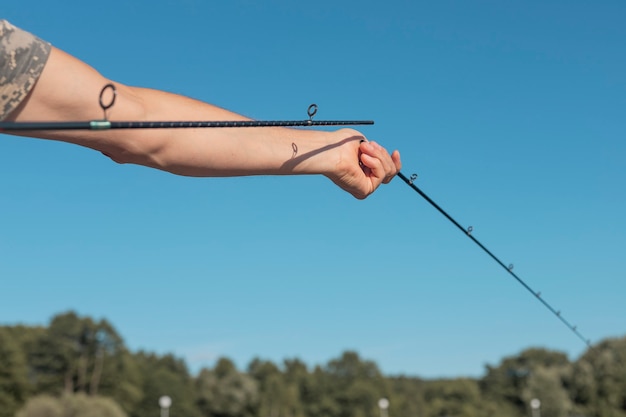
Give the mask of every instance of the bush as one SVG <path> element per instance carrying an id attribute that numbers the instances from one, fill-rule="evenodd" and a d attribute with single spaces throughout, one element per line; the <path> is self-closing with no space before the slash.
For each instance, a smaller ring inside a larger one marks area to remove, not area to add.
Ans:
<path id="1" fill-rule="evenodd" d="M 81 394 L 65 395 L 61 398 L 56 398 L 45 395 L 38 396 L 31 399 L 25 405 L 16 415 L 16 417 L 127 417 L 126 413 L 122 410 L 116 402 L 111 399 L 103 397 L 92 397 Z"/>

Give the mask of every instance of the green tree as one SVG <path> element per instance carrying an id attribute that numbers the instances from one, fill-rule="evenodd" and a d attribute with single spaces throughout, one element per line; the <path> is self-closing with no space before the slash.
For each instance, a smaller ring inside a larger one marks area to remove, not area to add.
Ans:
<path id="1" fill-rule="evenodd" d="M 48 327 L 24 340 L 25 349 L 28 353 L 28 359 L 35 392 L 56 395 L 80 392 L 94 396 L 101 394 L 116 398 L 125 409 L 133 409 L 142 398 L 141 379 L 133 358 L 124 346 L 122 339 L 110 323 L 105 320 L 96 321 L 88 317 L 80 317 L 73 311 L 53 316 Z"/>
<path id="2" fill-rule="evenodd" d="M 526 404 L 530 404 L 531 400 L 537 397 L 541 402 L 541 414 L 557 417 L 565 417 L 569 415 L 573 408 L 573 404 L 569 397 L 569 393 L 564 386 L 564 381 L 567 377 L 564 373 L 564 368 L 549 368 L 541 367 L 535 369 L 529 376 L 527 385 L 523 393 L 523 397 Z"/>
<path id="3" fill-rule="evenodd" d="M 343 352 L 340 358 L 329 361 L 325 368 L 325 372 L 331 377 L 333 389 L 330 394 L 339 406 L 339 413 L 337 417 L 377 417 L 379 413 L 378 404 L 380 398 L 389 396 L 389 389 L 385 379 L 374 362 L 361 359 L 357 353 L 352 351 Z"/>
<path id="4" fill-rule="evenodd" d="M 284 416 L 289 417 L 305 417 L 305 412 L 303 400 L 304 394 L 310 386 L 311 382 L 310 374 L 305 363 L 298 359 L 286 359 L 283 361 L 285 390 L 282 399 L 284 410 Z"/>
<path id="5" fill-rule="evenodd" d="M 143 396 L 142 387 L 142 379 L 138 364 L 125 346 L 122 339 L 112 325 L 104 319 L 96 323 L 91 346 L 89 350 L 93 359 L 89 381 L 89 395 L 95 395 L 99 394 L 114 398 L 126 410 L 132 410 L 141 400 Z"/>
<path id="6" fill-rule="evenodd" d="M 28 382 L 27 375 L 28 370 L 25 357 L 19 344 L 15 339 L 8 328 L 4 327 L 0 327 L 0 417 L 13 417 L 15 412 L 27 399 L 30 389 Z"/>
<path id="7" fill-rule="evenodd" d="M 154 417 L 159 410 L 158 401 L 161 396 L 167 395 L 172 399 L 171 416 L 197 417 L 201 416 L 195 403 L 196 399 L 196 392 L 193 378 L 191 377 L 184 361 L 171 355 L 159 356 L 152 353 L 140 352 L 133 357 L 138 368 L 138 372 L 141 376 L 140 388 L 141 398 L 129 412 L 132 417 Z"/>
<path id="8" fill-rule="evenodd" d="M 426 415 L 434 417 L 452 416 L 459 417 L 485 417 L 492 416 L 511 415 L 503 410 L 494 403 L 484 399 L 477 381 L 473 379 L 465 378 L 458 378 L 456 379 L 430 381 L 424 385 L 424 398 L 427 404 L 427 411 Z"/>
<path id="9" fill-rule="evenodd" d="M 217 362 L 215 368 L 211 370 L 206 368 L 201 370 L 196 380 L 197 394 L 197 404 L 203 416 L 210 417 L 253 417 L 257 415 L 259 394 L 257 382 L 252 377 L 238 371 L 231 360 L 221 357 Z"/>
<path id="10" fill-rule="evenodd" d="M 40 335 L 29 350 L 29 360 L 36 379 L 37 390 L 41 392 L 60 393 L 82 392 L 97 395 L 103 382 L 106 362 L 115 358 L 120 352 L 124 351 L 123 342 L 113 327 L 105 320 L 97 322 L 88 317 L 79 317 L 75 312 L 67 312 L 53 317 L 46 331 Z M 117 366 L 112 366 L 110 371 L 118 371 Z"/>
<path id="11" fill-rule="evenodd" d="M 64 318 L 57 320 L 53 319 L 50 326 L 40 333 L 28 348 L 28 361 L 32 370 L 32 376 L 36 393 L 48 393 L 54 395 L 60 395 L 63 391 L 74 392 L 74 372 L 76 367 L 74 354 L 77 348 L 77 344 L 73 342 L 73 335 L 76 331 L 75 320 L 71 320 L 78 317 L 74 315 L 69 320 Z M 52 323 L 57 323 L 51 332 Z"/>
<path id="12" fill-rule="evenodd" d="M 536 396 L 542 401 L 544 401 L 537 390 L 539 386 L 550 387 L 552 395 L 560 398 L 553 403 L 554 410 L 560 409 L 559 413 L 568 411 L 572 407 L 567 401 L 566 377 L 571 373 L 571 364 L 564 353 L 542 349 L 528 349 L 523 351 L 519 355 L 504 358 L 497 367 L 487 366 L 487 373 L 480 381 L 480 386 L 486 399 L 491 402 L 502 405 L 503 412 L 512 416 L 525 416 L 530 412 L 529 405 L 530 398 Z"/>
<path id="13" fill-rule="evenodd" d="M 589 349 L 574 365 L 571 381 L 571 395 L 577 409 L 597 417 L 626 417 L 626 337 L 622 338 L 608 339 Z"/>
<path id="14" fill-rule="evenodd" d="M 308 417 L 338 417 L 341 413 L 341 407 L 334 394 L 335 381 L 332 376 L 327 373 L 321 366 L 315 366 L 308 381 L 303 384 L 301 390 L 301 396 L 305 413 Z"/>
<path id="15" fill-rule="evenodd" d="M 388 399 L 390 403 L 388 415 L 392 416 L 426 416 L 427 405 L 424 399 L 425 388 L 428 383 L 418 378 L 412 378 L 404 376 L 389 378 L 390 388 L 391 393 Z"/>
<path id="16" fill-rule="evenodd" d="M 258 359 L 254 359 L 248 366 L 248 374 L 257 381 L 259 394 L 258 409 L 258 416 L 263 417 L 294 417 L 294 412 L 292 409 L 290 388 L 285 381 L 285 376 L 277 366 L 271 362 Z"/>

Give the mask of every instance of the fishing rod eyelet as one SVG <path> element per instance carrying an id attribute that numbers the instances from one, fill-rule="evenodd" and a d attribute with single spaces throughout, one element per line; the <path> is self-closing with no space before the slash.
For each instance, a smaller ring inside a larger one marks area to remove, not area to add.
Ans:
<path id="1" fill-rule="evenodd" d="M 418 177 L 418 175 L 414 173 L 414 174 L 411 175 L 409 180 L 409 184 L 411 184 L 411 186 Z"/>
<path id="2" fill-rule="evenodd" d="M 315 103 L 314 103 L 310 105 L 307 110 L 307 114 L 309 117 L 309 122 L 312 122 L 315 115 L 317 113 L 318 107 Z"/>
<path id="3" fill-rule="evenodd" d="M 111 83 L 107 83 L 101 90 L 99 96 L 99 104 L 103 112 L 103 119 L 107 121 L 106 111 L 112 107 L 115 103 L 117 95 L 117 91 L 115 85 Z M 112 95 L 109 103 L 105 104 L 104 100 L 104 96 L 107 90 L 111 90 Z"/>

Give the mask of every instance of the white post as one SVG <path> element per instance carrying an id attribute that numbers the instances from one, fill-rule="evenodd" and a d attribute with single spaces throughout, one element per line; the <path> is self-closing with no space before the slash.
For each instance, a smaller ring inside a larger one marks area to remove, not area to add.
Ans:
<path id="1" fill-rule="evenodd" d="M 388 399 L 384 398 L 382 398 L 378 401 L 378 405 L 380 409 L 380 417 L 388 417 L 388 413 L 387 411 L 389 406 L 389 402 Z"/>
<path id="2" fill-rule="evenodd" d="M 171 407 L 172 401 L 170 397 L 168 396 L 161 396 L 159 399 L 159 405 L 161 409 L 161 417 L 169 417 L 169 408 Z"/>
<path id="3" fill-rule="evenodd" d="M 540 417 L 540 409 L 541 403 L 539 399 L 535 398 L 534 398 L 530 401 L 530 405 L 532 412 L 532 416 L 535 417 Z"/>

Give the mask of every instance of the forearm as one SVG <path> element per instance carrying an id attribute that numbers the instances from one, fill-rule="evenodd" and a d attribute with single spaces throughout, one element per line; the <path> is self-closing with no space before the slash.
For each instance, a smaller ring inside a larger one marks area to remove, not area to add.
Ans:
<path id="1" fill-rule="evenodd" d="M 345 130 L 337 132 L 271 127 L 272 128 L 220 128 L 198 129 L 168 129 L 140 131 L 136 132 L 135 141 L 151 144 L 150 159 L 129 161 L 162 169 L 179 174 L 197 176 L 220 176 L 270 174 L 274 175 L 295 174 L 327 174 L 334 169 L 332 154 L 341 138 L 351 137 L 357 143 L 362 137 L 358 132 Z M 153 90 L 133 89 L 146 105 L 145 120 L 245 120 L 241 116 L 216 107 L 190 99 Z M 140 158 L 147 152 L 138 152 Z"/>

